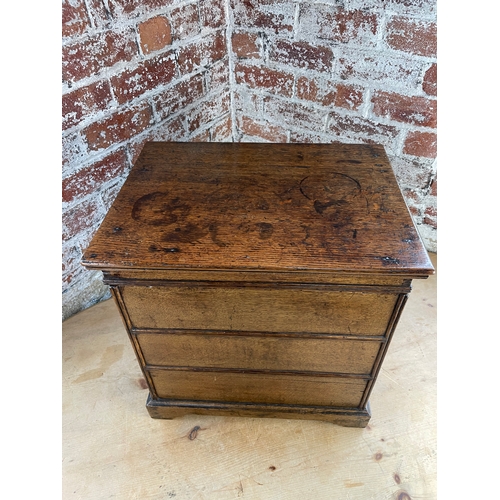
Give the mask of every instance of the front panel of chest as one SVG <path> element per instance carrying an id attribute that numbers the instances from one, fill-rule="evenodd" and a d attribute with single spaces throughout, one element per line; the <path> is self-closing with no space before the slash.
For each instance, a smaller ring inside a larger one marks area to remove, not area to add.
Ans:
<path id="1" fill-rule="evenodd" d="M 305 417 L 333 419 L 320 411 L 343 413 L 365 413 L 369 395 L 409 290 L 409 282 L 401 280 L 397 285 L 378 284 L 275 282 L 174 281 L 162 280 L 156 282 L 135 280 L 113 285 L 112 290 L 125 322 L 140 365 L 148 384 L 153 402 L 157 405 L 186 405 L 192 412 L 214 405 L 230 405 L 248 409 L 257 404 L 260 416 L 265 416 L 266 408 L 284 408 L 293 418 L 297 415 Z M 164 417 L 171 415 L 163 406 Z"/>

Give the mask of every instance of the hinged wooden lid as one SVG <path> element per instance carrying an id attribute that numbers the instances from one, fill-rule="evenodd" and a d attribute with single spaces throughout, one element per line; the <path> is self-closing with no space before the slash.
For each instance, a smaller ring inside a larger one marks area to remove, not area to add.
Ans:
<path id="1" fill-rule="evenodd" d="M 83 266 L 100 269 L 168 269 L 308 271 L 326 271 L 346 273 L 382 273 L 423 277 L 433 273 L 433 268 L 409 213 L 383 147 L 370 145 L 324 144 L 192 143 L 151 142 L 146 144 L 117 197 L 83 257 Z"/>

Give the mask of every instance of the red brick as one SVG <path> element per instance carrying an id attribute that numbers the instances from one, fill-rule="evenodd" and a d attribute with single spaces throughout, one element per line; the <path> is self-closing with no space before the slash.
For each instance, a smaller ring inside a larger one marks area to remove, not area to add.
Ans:
<path id="1" fill-rule="evenodd" d="M 112 101 L 112 98 L 109 83 L 106 81 L 100 81 L 87 86 L 70 92 L 62 96 L 62 104 L 63 128 L 65 129 L 75 125 L 84 118 L 98 111 L 106 109 Z"/>
<path id="2" fill-rule="evenodd" d="M 270 118 L 279 123 L 293 127 L 299 127 L 309 129 L 315 131 L 322 131 L 327 113 L 305 105 L 272 97 L 267 97 L 264 102 L 265 106 L 265 112 Z"/>
<path id="3" fill-rule="evenodd" d="M 194 75 L 191 79 L 178 83 L 171 88 L 155 96 L 153 100 L 159 119 L 162 120 L 167 118 L 174 113 L 192 103 L 204 95 L 203 84 L 203 79 L 202 75 Z"/>
<path id="4" fill-rule="evenodd" d="M 411 53 L 413 54 L 431 57 L 435 57 L 437 48 L 437 29 L 435 23 L 402 17 L 396 17 L 389 21 L 386 27 L 386 41 L 388 46 L 393 49 Z"/>
<path id="5" fill-rule="evenodd" d="M 260 48 L 258 42 L 259 38 L 257 34 L 249 33 L 242 32 L 240 33 L 233 33 L 232 38 L 232 49 L 236 56 L 240 58 L 260 58 Z"/>
<path id="6" fill-rule="evenodd" d="M 205 0 L 199 3 L 200 21 L 203 27 L 216 28 L 220 27 L 225 25 L 225 11 L 224 4 L 226 3 L 219 0 Z"/>
<path id="7" fill-rule="evenodd" d="M 286 64 L 298 68 L 320 71 L 330 71 L 332 66 L 333 56 L 331 49 L 321 46 L 315 46 L 303 41 L 293 42 L 285 40 L 277 40 L 271 51 L 271 59 L 279 63 Z"/>
<path id="8" fill-rule="evenodd" d="M 378 123 L 372 120 L 359 116 L 347 116 L 337 113 L 331 112 L 328 128 L 329 132 L 334 134 L 340 139 L 358 140 L 367 143 L 377 143 L 385 145 L 389 145 L 396 137 L 399 133 L 399 129 L 393 126 Z"/>
<path id="9" fill-rule="evenodd" d="M 104 215 L 98 200 L 93 198 L 94 199 L 86 200 L 69 210 L 62 215 L 62 236 L 64 242 L 82 233 L 92 231 L 92 229 L 96 230 Z"/>
<path id="10" fill-rule="evenodd" d="M 431 158 L 435 158 L 437 153 L 437 137 L 435 133 L 431 133 L 415 131 L 409 133 L 404 144 L 403 153 L 416 156 Z"/>
<path id="11" fill-rule="evenodd" d="M 222 121 L 212 126 L 211 131 L 211 142 L 222 142 L 229 139 L 230 141 L 232 138 L 232 121 L 231 116 L 229 113 Z"/>
<path id="12" fill-rule="evenodd" d="M 224 32 L 220 31 L 214 34 L 204 37 L 201 41 L 197 41 L 179 49 L 178 58 L 179 67 L 182 75 L 188 74 L 198 69 L 202 66 L 207 66 L 212 63 L 221 59 L 226 55 L 226 45 Z"/>
<path id="13" fill-rule="evenodd" d="M 352 110 L 359 109 L 363 102 L 363 91 L 359 88 L 350 85 L 346 85 L 339 84 L 337 87 L 337 91 L 335 99 L 335 106 L 343 108 Z"/>
<path id="14" fill-rule="evenodd" d="M 331 40 L 338 43 L 345 43 L 362 45 L 365 47 L 372 47 L 376 45 L 377 41 L 377 32 L 379 21 L 377 15 L 366 10 L 346 10 L 324 5 L 309 5 L 305 4 L 301 9 L 300 17 L 301 21 L 301 31 L 311 34 L 319 38 Z"/>
<path id="15" fill-rule="evenodd" d="M 181 40 L 194 36 L 200 32 L 200 25 L 197 4 L 188 4 L 172 10 L 171 15 L 172 24 L 175 40 Z"/>
<path id="16" fill-rule="evenodd" d="M 109 0 L 109 7 L 113 18 L 127 17 L 141 13 L 152 11 L 156 9 L 164 8 L 172 4 L 176 0 Z"/>
<path id="17" fill-rule="evenodd" d="M 90 26 L 90 24 L 85 5 L 83 0 L 63 0 L 62 5 L 62 37 L 69 37 L 83 34 Z"/>
<path id="18" fill-rule="evenodd" d="M 279 143 L 287 142 L 287 135 L 286 130 L 279 126 L 269 124 L 269 123 L 261 121 L 256 121 L 248 117 L 243 116 L 239 119 L 238 124 L 239 128 L 245 135 L 253 137 L 258 137 L 266 140 L 270 142 Z"/>
<path id="19" fill-rule="evenodd" d="M 424 211 L 424 214 L 423 223 L 429 225 L 435 229 L 437 229 L 437 209 L 434 207 L 426 207 Z"/>
<path id="20" fill-rule="evenodd" d="M 127 69 L 117 76 L 111 78 L 111 82 L 117 101 L 121 104 L 125 103 L 149 91 L 156 89 L 157 87 L 169 84 L 175 76 L 176 72 L 176 66 L 173 53 L 168 53 L 157 56 L 151 59 L 145 60 L 133 69 Z"/>
<path id="21" fill-rule="evenodd" d="M 410 212 L 413 217 L 419 217 L 420 215 L 420 211 L 418 207 L 412 206 L 408 206 L 408 208 Z"/>
<path id="22" fill-rule="evenodd" d="M 328 106 L 334 103 L 336 94 L 336 87 L 330 80 L 310 79 L 306 77 L 299 77 L 297 81 L 297 86 L 296 90 L 298 98 L 320 103 L 324 106 Z"/>
<path id="23" fill-rule="evenodd" d="M 201 127 L 220 117 L 226 113 L 229 109 L 230 103 L 229 93 L 225 93 L 220 95 L 210 98 L 199 103 L 191 112 L 187 117 L 188 123 L 188 131 L 192 133 Z"/>
<path id="24" fill-rule="evenodd" d="M 138 28 L 140 37 L 140 42 L 141 48 L 144 54 L 148 54 L 152 52 L 160 50 L 171 44 L 172 40 L 170 25 L 165 17 L 161 16 L 157 16 L 139 24 Z"/>
<path id="25" fill-rule="evenodd" d="M 310 79 L 306 77 L 300 77 L 297 81 L 297 98 L 317 102 L 324 106 L 328 106 L 332 105 L 338 107 L 349 109 L 357 109 L 363 103 L 363 92 L 355 87 L 346 85 L 335 85 L 331 80 L 323 79 Z"/>
<path id="26" fill-rule="evenodd" d="M 432 219 L 428 217 L 424 217 L 422 222 L 427 225 L 431 226 L 432 228 L 437 229 L 437 221 Z"/>
<path id="27" fill-rule="evenodd" d="M 437 96 L 437 64 L 433 63 L 430 67 L 426 72 L 424 76 L 422 87 L 425 93 L 432 96 Z"/>
<path id="28" fill-rule="evenodd" d="M 238 63 L 235 66 L 235 73 L 236 83 L 243 83 L 248 85 L 253 88 L 263 88 L 268 89 L 274 93 L 290 97 L 292 94 L 294 77 L 292 74 L 277 70 L 273 70 L 267 67 L 253 66 L 249 66 Z"/>
<path id="29" fill-rule="evenodd" d="M 373 111 L 376 115 L 386 117 L 396 121 L 421 126 L 435 128 L 437 123 L 437 104 L 435 100 L 431 100 L 423 97 L 413 96 L 404 96 L 399 94 L 384 92 L 378 92 L 373 95 L 372 99 L 373 107 Z"/>
<path id="30" fill-rule="evenodd" d="M 149 104 L 142 103 L 131 108 L 117 112 L 110 116 L 88 126 L 84 131 L 85 136 L 90 150 L 96 150 L 109 147 L 110 146 L 129 139 L 147 129 L 152 124 L 152 114 Z"/>
<path id="31" fill-rule="evenodd" d="M 71 202 L 76 198 L 83 197 L 90 194 L 100 187 L 100 185 L 122 174 L 125 170 L 127 166 L 127 159 L 124 149 L 120 149 L 94 164 L 87 167 L 77 172 L 73 175 L 67 178 L 63 179 L 62 188 L 62 201 L 67 203 Z"/>
<path id="32" fill-rule="evenodd" d="M 427 207 L 424 212 L 425 214 L 431 217 L 437 217 L 437 209 L 434 207 Z"/>
<path id="33" fill-rule="evenodd" d="M 335 13 L 331 36 L 326 38 L 330 38 L 335 41 L 343 43 L 362 42 L 372 42 L 369 44 L 375 44 L 376 36 L 378 25 L 378 20 L 376 15 L 371 13 L 359 10 L 347 11 L 343 10 Z"/>
<path id="34" fill-rule="evenodd" d="M 219 87 L 229 85 L 229 64 L 227 59 L 222 59 L 224 60 L 220 61 L 207 70 L 207 84 L 209 90 L 213 90 Z"/>
<path id="35" fill-rule="evenodd" d="M 63 80 L 67 82 L 72 82 L 95 75 L 105 68 L 110 67 L 119 62 L 129 62 L 137 53 L 137 47 L 135 41 L 135 36 L 132 30 L 127 30 L 120 32 L 113 32 L 109 31 L 89 37 L 84 41 L 74 43 L 63 47 L 62 52 L 62 66 Z"/>
<path id="36" fill-rule="evenodd" d="M 294 22 L 295 4 L 287 0 L 231 0 L 231 8 L 233 13 L 235 26 L 262 28 L 268 30 L 272 30 L 276 33 L 281 33 L 284 31 L 292 31 Z"/>
<path id="37" fill-rule="evenodd" d="M 413 190 L 408 188 L 404 188 L 402 191 L 404 195 L 405 199 L 410 200 L 414 202 L 419 202 L 421 201 L 421 197 Z"/>
<path id="38" fill-rule="evenodd" d="M 397 56 L 392 57 L 385 52 L 370 52 L 368 56 L 366 51 L 356 50 L 346 50 L 342 52 L 342 56 L 338 58 L 335 69 L 341 79 L 346 80 L 354 79 L 363 81 L 370 85 L 377 84 L 381 86 L 386 85 L 391 85 L 404 83 L 407 87 L 415 87 L 420 83 L 423 64 L 403 57 Z"/>
<path id="39" fill-rule="evenodd" d="M 195 131 L 188 139 L 189 142 L 210 142 L 210 132 L 207 128 L 206 130 L 200 131 Z"/>

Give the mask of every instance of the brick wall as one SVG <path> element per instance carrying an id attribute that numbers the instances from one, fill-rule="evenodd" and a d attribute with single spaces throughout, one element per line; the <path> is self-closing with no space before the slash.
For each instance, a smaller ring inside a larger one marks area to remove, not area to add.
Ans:
<path id="1" fill-rule="evenodd" d="M 228 56 L 226 33 L 226 4 L 215 0 L 186 1 L 164 0 L 63 0 L 62 8 L 63 142 L 62 220 L 63 258 L 63 318 L 67 317 L 107 296 L 107 288 L 102 285 L 100 273 L 86 271 L 80 264 L 81 255 L 106 213 L 146 140 L 186 141 L 207 140 L 220 141 L 231 140 Z"/>
<path id="2" fill-rule="evenodd" d="M 63 0 L 63 101 L 63 318 L 107 297 L 107 289 L 101 283 L 100 273 L 86 271 L 80 264 L 81 255 L 99 225 L 146 140 L 199 141 L 341 142 L 384 143 L 414 219 L 429 250 L 436 251 L 436 0 L 325 0 L 321 1 L 249 0 Z"/>
<path id="3" fill-rule="evenodd" d="M 436 82 L 437 74 L 436 51 L 436 0 L 341 0 L 303 1 L 269 0 L 231 0 L 230 25 L 232 52 L 235 141 L 303 142 L 377 142 L 386 147 L 411 212 L 428 249 L 436 252 L 436 141 Z"/>

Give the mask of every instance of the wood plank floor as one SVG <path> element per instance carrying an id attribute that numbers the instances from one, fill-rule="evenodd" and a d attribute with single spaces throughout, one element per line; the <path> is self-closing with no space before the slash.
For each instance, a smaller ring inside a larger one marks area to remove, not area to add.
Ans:
<path id="1" fill-rule="evenodd" d="M 414 280 L 411 294 L 371 397 L 372 420 L 366 429 L 343 428 L 329 423 L 310 421 L 189 416 L 172 420 L 155 420 L 150 418 L 145 407 L 147 390 L 116 307 L 110 299 L 74 316 L 63 323 L 63 464 L 63 499 L 152 499 L 201 500 L 260 499 L 420 500 L 437 498 L 436 469 L 436 275 L 426 280 Z M 436 254 L 430 256 L 436 269 Z"/>

